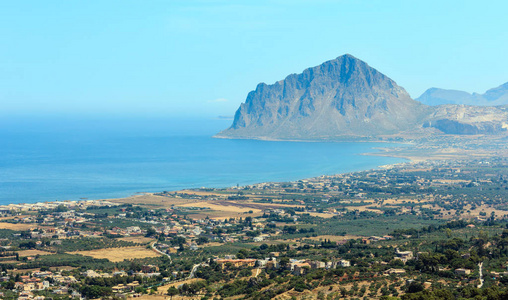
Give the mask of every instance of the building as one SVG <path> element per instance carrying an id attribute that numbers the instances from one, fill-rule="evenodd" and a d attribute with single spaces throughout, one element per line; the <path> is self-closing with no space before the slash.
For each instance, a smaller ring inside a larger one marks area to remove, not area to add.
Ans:
<path id="1" fill-rule="evenodd" d="M 394 259 L 399 259 L 403 261 L 404 263 L 408 261 L 409 260 L 413 259 L 413 252 L 411 251 L 399 251 L 398 247 L 395 252 L 396 256 Z"/>
<path id="2" fill-rule="evenodd" d="M 301 275 L 305 274 L 306 270 L 307 270 L 311 268 L 310 264 L 306 263 L 298 263 L 294 265 L 293 270 L 293 274 L 296 275 Z"/>
<path id="3" fill-rule="evenodd" d="M 383 273 L 387 275 L 394 274 L 404 274 L 406 271 L 403 269 L 396 269 L 392 268 L 387 270 Z"/>
<path id="4" fill-rule="evenodd" d="M 221 266 L 223 269 L 226 265 L 230 264 L 234 267 L 254 267 L 256 263 L 256 259 L 218 259 L 214 261 Z"/>
<path id="5" fill-rule="evenodd" d="M 454 273 L 457 275 L 462 276 L 466 276 L 471 274 L 471 270 L 470 269 L 458 268 L 459 269 L 455 269 Z"/>
<path id="6" fill-rule="evenodd" d="M 312 261 L 309 263 L 311 268 L 313 269 L 324 268 L 326 267 L 326 263 L 325 263 L 321 261 Z"/>
<path id="7" fill-rule="evenodd" d="M 337 265 L 343 267 L 349 267 L 351 266 L 350 261 L 346 260 L 342 260 L 338 261 Z"/>

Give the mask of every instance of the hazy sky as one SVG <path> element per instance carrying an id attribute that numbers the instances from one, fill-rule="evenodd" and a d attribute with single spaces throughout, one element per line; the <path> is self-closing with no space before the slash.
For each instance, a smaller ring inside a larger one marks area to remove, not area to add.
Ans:
<path id="1" fill-rule="evenodd" d="M 0 2 L 0 115 L 41 114 L 64 114 L 202 116 L 233 115 L 238 106 L 259 82 L 271 83 L 346 53 L 354 55 L 393 79 L 415 98 L 431 86 L 479 93 L 508 81 L 508 1 L 442 1 L 381 0 L 243 1 L 100 0 L 90 1 L 12 0 Z"/>

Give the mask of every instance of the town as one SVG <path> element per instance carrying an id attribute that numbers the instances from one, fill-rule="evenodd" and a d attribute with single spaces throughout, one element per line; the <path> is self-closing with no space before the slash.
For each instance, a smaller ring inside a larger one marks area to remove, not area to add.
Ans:
<path id="1" fill-rule="evenodd" d="M 317 177 L 293 182 L 265 183 L 221 189 L 206 188 L 137 195 L 123 199 L 64 201 L 0 206 L 0 236 L 1 298 L 6 299 L 80 299 L 137 297 L 145 299 L 217 299 L 242 297 L 251 299 L 338 299 L 342 298 L 389 299 L 428 299 L 432 297 L 505 297 L 508 290 L 508 204 L 508 161 L 500 158 L 434 161 L 401 164 L 368 171 Z"/>

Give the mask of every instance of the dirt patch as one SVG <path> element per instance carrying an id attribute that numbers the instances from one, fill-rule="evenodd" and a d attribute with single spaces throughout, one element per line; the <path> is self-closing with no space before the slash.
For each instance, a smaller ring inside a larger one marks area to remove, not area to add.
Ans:
<path id="1" fill-rule="evenodd" d="M 125 260 L 131 259 L 135 259 L 160 256 L 161 255 L 149 249 L 144 246 L 137 246 L 131 247 L 110 248 L 84 251 L 70 252 L 70 254 L 78 254 L 86 256 L 90 256 L 94 258 L 102 259 L 104 258 L 109 260 L 112 262 L 119 262 Z"/>

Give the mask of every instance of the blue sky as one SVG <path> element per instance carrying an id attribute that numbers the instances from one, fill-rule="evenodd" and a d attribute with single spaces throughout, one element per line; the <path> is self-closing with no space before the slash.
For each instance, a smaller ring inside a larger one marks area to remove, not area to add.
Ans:
<path id="1" fill-rule="evenodd" d="M 508 4 L 504 1 L 420 1 L 364 0 L 220 1 L 118 0 L 72 1 L 0 1 L 0 115 L 28 115 L 202 116 L 233 115 L 237 107 L 260 82 L 271 83 L 346 53 L 352 54 L 392 78 L 415 98 L 431 86 L 479 93 L 508 81 Z"/>

